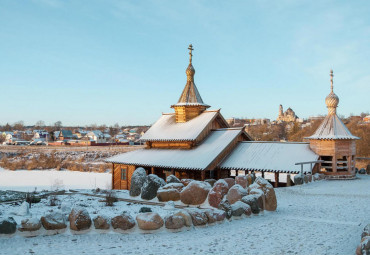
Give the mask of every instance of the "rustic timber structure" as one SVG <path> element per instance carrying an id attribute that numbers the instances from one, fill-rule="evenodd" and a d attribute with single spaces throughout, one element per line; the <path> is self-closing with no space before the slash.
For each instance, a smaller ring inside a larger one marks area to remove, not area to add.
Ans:
<path id="1" fill-rule="evenodd" d="M 113 164 L 112 189 L 131 189 L 131 178 L 136 168 L 141 167 L 145 169 L 148 174 L 155 174 L 164 179 L 169 175 L 174 175 L 181 179 L 187 178 L 199 180 L 210 178 L 218 179 L 253 172 L 272 181 L 276 188 L 285 178 L 287 185 L 291 182 L 291 175 L 298 174 L 310 174 L 322 172 L 330 176 L 353 176 L 354 172 L 355 141 L 356 137 L 351 134 L 335 113 L 339 100 L 333 91 L 333 75 L 331 71 L 332 90 L 326 100 L 329 113 L 317 131 L 310 138 L 310 143 L 269 142 L 253 141 L 249 135 L 241 128 L 231 128 L 218 110 L 207 110 L 210 106 L 204 103 L 194 82 L 195 69 L 192 64 L 192 54 L 193 48 L 191 44 L 188 49 L 190 57 L 189 64 L 186 70 L 187 80 L 185 87 L 177 103 L 171 106 L 176 112 L 163 114 L 141 138 L 146 144 L 146 148 L 114 156 L 105 161 Z M 298 162 L 311 163 L 297 166 Z"/>
<path id="2" fill-rule="evenodd" d="M 326 174 L 328 179 L 351 178 L 355 177 L 355 163 L 356 145 L 355 141 L 360 138 L 353 136 L 337 115 L 336 110 L 340 100 L 333 90 L 333 70 L 330 71 L 331 90 L 330 94 L 326 97 L 325 102 L 328 109 L 328 114 L 313 135 L 307 138 L 310 142 L 310 146 L 313 151 L 320 156 L 320 160 L 324 161 L 320 168 L 320 172 Z"/>
<path id="3" fill-rule="evenodd" d="M 185 87 L 177 103 L 171 106 L 176 111 L 173 113 L 163 114 L 141 138 L 146 144 L 147 148 L 122 154 L 110 158 L 106 161 L 113 163 L 112 189 L 130 189 L 131 181 L 131 176 L 137 167 L 142 167 L 147 170 L 147 174 L 155 174 L 164 179 L 169 175 L 173 174 L 179 178 L 189 178 L 201 180 L 208 178 L 222 178 L 228 176 L 228 171 L 218 171 L 218 166 L 235 147 L 239 141 L 251 141 L 250 136 L 241 128 L 229 128 L 229 125 L 221 114 L 219 110 L 207 110 L 210 106 L 204 103 L 194 82 L 194 78 L 195 70 L 192 64 L 192 54 L 193 48 L 191 44 L 188 49 L 190 58 L 188 66 L 186 70 L 187 80 Z"/>

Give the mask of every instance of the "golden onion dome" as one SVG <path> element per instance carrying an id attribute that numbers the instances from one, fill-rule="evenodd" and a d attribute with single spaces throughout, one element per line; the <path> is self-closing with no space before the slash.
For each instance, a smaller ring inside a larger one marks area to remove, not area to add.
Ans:
<path id="1" fill-rule="evenodd" d="M 331 90 L 330 94 L 326 97 L 325 102 L 327 106 L 329 115 L 330 114 L 336 114 L 336 109 L 339 103 L 339 98 L 333 91 L 333 69 L 332 71 L 331 69 L 330 74 L 331 80 L 330 78 L 331 84 Z"/>
<path id="2" fill-rule="evenodd" d="M 188 48 L 189 50 L 189 64 L 186 70 L 187 80 L 189 81 L 193 81 L 194 79 L 195 70 L 193 66 L 192 65 L 192 55 L 193 47 L 191 43 Z"/>
<path id="3" fill-rule="evenodd" d="M 326 96 L 325 102 L 328 108 L 332 107 L 336 108 L 337 107 L 339 103 L 339 99 L 337 95 L 332 91 L 331 92 L 327 97 Z"/>

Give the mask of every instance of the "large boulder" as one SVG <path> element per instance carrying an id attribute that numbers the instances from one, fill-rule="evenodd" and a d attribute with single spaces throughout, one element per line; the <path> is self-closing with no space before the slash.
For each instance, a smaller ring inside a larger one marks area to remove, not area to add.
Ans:
<path id="1" fill-rule="evenodd" d="M 313 174 L 308 174 L 306 175 L 308 179 L 308 182 L 312 182 L 312 178 L 313 180 L 312 175 Z"/>
<path id="2" fill-rule="evenodd" d="M 264 209 L 268 211 L 275 211 L 277 207 L 277 201 L 275 192 L 273 186 L 266 180 L 261 177 L 257 177 L 259 178 L 256 178 L 255 183 L 256 184 L 259 186 L 258 189 L 262 190 L 265 196 L 265 207 Z"/>
<path id="3" fill-rule="evenodd" d="M 245 189 L 248 187 L 248 180 L 247 176 L 236 176 L 235 179 L 235 183 L 240 185 L 241 186 Z"/>
<path id="4" fill-rule="evenodd" d="M 181 200 L 180 199 L 180 192 L 176 189 L 163 189 L 159 188 L 157 192 L 157 197 L 160 202 L 175 201 Z"/>
<path id="5" fill-rule="evenodd" d="M 111 219 L 111 224 L 114 229 L 127 230 L 132 229 L 135 225 L 136 224 L 135 221 L 132 216 L 125 212 L 124 211 L 121 215 L 115 216 L 115 217 Z"/>
<path id="6" fill-rule="evenodd" d="M 212 188 L 216 182 L 216 180 L 214 179 L 206 179 L 205 182 L 209 183 L 211 186 Z"/>
<path id="7" fill-rule="evenodd" d="M 136 169 L 132 175 L 131 179 L 130 196 L 138 196 L 142 193 L 141 192 L 142 187 L 146 180 L 146 172 L 144 168 L 140 167 Z"/>
<path id="8" fill-rule="evenodd" d="M 225 196 L 224 198 L 219 204 L 218 209 L 223 210 L 225 213 L 226 218 L 229 219 L 231 218 L 232 214 L 232 210 L 231 206 L 229 202 L 226 198 Z"/>
<path id="9" fill-rule="evenodd" d="M 189 208 L 187 210 L 190 215 L 192 219 L 193 225 L 196 226 L 206 225 L 208 221 L 208 218 L 204 211 L 201 210 L 197 208 Z"/>
<path id="10" fill-rule="evenodd" d="M 149 175 L 148 175 L 144 184 L 143 185 L 141 193 L 141 198 L 146 200 L 150 200 L 153 199 L 157 196 L 157 192 L 160 187 L 165 185 L 164 180 L 157 176 L 158 175 L 151 174 Z"/>
<path id="11" fill-rule="evenodd" d="M 179 229 L 185 226 L 185 220 L 182 216 L 178 215 L 169 215 L 165 217 L 165 227 L 168 229 Z"/>
<path id="12" fill-rule="evenodd" d="M 357 254 L 366 255 L 370 255 L 370 236 L 367 236 L 363 238 L 362 237 L 361 242 L 357 250 L 356 249 Z"/>
<path id="13" fill-rule="evenodd" d="M 246 195 L 248 196 L 244 196 L 241 200 L 241 202 L 248 204 L 251 208 L 252 213 L 257 214 L 260 212 L 259 206 L 258 203 L 258 199 L 256 195 Z"/>
<path id="14" fill-rule="evenodd" d="M 227 194 L 227 198 L 230 204 L 234 204 L 236 202 L 241 200 L 242 198 L 248 194 L 248 191 L 241 186 L 242 185 L 236 184 L 230 188 Z"/>
<path id="15" fill-rule="evenodd" d="M 100 216 L 95 217 L 93 220 L 94 225 L 95 229 L 97 229 L 106 230 L 110 228 L 110 226 L 108 218 L 104 216 L 98 215 Z"/>
<path id="16" fill-rule="evenodd" d="M 16 232 L 17 223 L 15 221 L 13 217 L 9 217 L 5 218 L 0 218 L 0 234 L 12 234 Z"/>
<path id="17" fill-rule="evenodd" d="M 164 221 L 163 220 L 158 213 L 150 212 L 148 213 L 143 213 L 139 214 L 136 216 L 136 220 L 140 229 L 145 230 L 156 230 L 160 228 L 164 225 Z"/>
<path id="18" fill-rule="evenodd" d="M 243 214 L 249 216 L 250 216 L 252 212 L 251 211 L 251 207 L 247 204 L 242 202 L 242 201 L 238 201 L 231 205 L 232 215 L 233 216 L 242 216 Z"/>
<path id="19" fill-rule="evenodd" d="M 213 207 L 218 208 L 219 204 L 223 198 L 227 193 L 229 189 L 228 185 L 224 179 L 219 179 L 214 185 L 208 195 L 208 200 L 209 204 Z"/>
<path id="20" fill-rule="evenodd" d="M 179 191 L 180 193 L 185 186 L 183 185 L 185 184 L 179 183 L 169 183 L 161 187 L 161 189 L 175 189 Z"/>
<path id="21" fill-rule="evenodd" d="M 254 180 L 252 175 L 250 174 L 248 174 L 247 176 L 246 174 L 247 180 L 248 185 L 246 186 L 251 186 L 249 185 L 253 184 Z"/>
<path id="22" fill-rule="evenodd" d="M 235 179 L 231 178 L 224 178 L 224 179 L 228 185 L 229 189 L 233 186 L 235 185 Z"/>
<path id="23" fill-rule="evenodd" d="M 189 213 L 184 209 L 183 209 L 181 210 L 180 210 L 173 215 L 175 216 L 179 216 L 183 218 L 185 222 L 185 226 L 189 227 L 192 226 L 192 219 Z"/>
<path id="24" fill-rule="evenodd" d="M 69 216 L 70 225 L 70 229 L 77 231 L 85 230 L 90 228 L 92 223 L 92 221 L 88 212 L 85 208 L 81 208 L 77 207 L 78 208 L 73 208 Z"/>
<path id="25" fill-rule="evenodd" d="M 210 224 L 214 223 L 218 221 L 223 221 L 225 219 L 226 215 L 225 211 L 216 209 L 208 209 L 204 210 L 204 212 L 206 215 L 208 219 L 208 223 Z"/>
<path id="26" fill-rule="evenodd" d="M 210 184 L 205 182 L 199 181 L 193 181 L 181 191 L 180 196 L 181 201 L 185 204 L 192 205 L 198 205 L 203 203 L 206 199 L 211 188 Z"/>
<path id="27" fill-rule="evenodd" d="M 177 177 L 173 175 L 169 175 L 168 177 L 167 175 L 166 182 L 167 184 L 172 183 L 181 183 L 181 182 Z"/>
<path id="28" fill-rule="evenodd" d="M 252 195 L 256 197 L 257 198 L 258 206 L 261 209 L 259 210 L 264 210 L 264 202 L 265 196 L 263 191 L 259 189 L 255 188 L 251 190 L 250 189 L 249 195 Z"/>
<path id="29" fill-rule="evenodd" d="M 43 226 L 46 230 L 56 230 L 63 229 L 67 227 L 65 218 L 64 214 L 63 214 L 59 212 L 53 212 L 51 213 L 46 215 L 42 217 L 41 218 L 41 222 Z"/>
<path id="30" fill-rule="evenodd" d="M 32 217 L 34 218 L 29 218 L 23 219 L 21 222 L 21 226 L 17 229 L 22 232 L 29 231 L 36 231 L 40 229 L 41 227 L 41 222 L 38 218 Z"/>
<path id="31" fill-rule="evenodd" d="M 304 183 L 307 184 L 309 182 L 309 178 L 308 175 L 304 175 L 303 178 Z"/>
<path id="32" fill-rule="evenodd" d="M 298 174 L 294 176 L 294 184 L 297 185 L 302 185 L 304 182 L 304 177 L 300 174 Z"/>
<path id="33" fill-rule="evenodd" d="M 370 236 L 370 224 L 366 225 L 362 233 L 361 238 L 362 238 L 366 236 Z"/>

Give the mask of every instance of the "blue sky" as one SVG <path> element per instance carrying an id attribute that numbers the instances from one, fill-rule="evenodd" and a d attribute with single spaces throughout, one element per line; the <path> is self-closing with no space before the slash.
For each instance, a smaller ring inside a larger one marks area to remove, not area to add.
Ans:
<path id="1" fill-rule="evenodd" d="M 290 106 L 299 117 L 305 118 L 311 115 L 326 114 L 324 100 L 330 89 L 329 69 L 334 68 L 334 89 L 340 100 L 338 113 L 344 115 L 359 114 L 370 110 L 370 1 L 298 1 L 294 0 L 268 1 L 143 1 L 86 0 L 82 1 L 60 0 L 1 0 L 0 5 L 0 124 L 11 123 L 22 120 L 27 124 L 33 124 L 42 119 L 49 125 L 59 120 L 65 125 L 110 124 L 118 123 L 122 125 L 151 124 L 164 112 L 171 112 L 170 105 L 176 103 L 186 82 L 185 70 L 188 63 L 188 46 L 191 42 L 194 47 L 193 65 L 196 71 L 195 82 L 204 101 L 215 109 L 222 108 L 223 117 L 276 118 L 279 104 L 283 104 L 284 110 Z"/>

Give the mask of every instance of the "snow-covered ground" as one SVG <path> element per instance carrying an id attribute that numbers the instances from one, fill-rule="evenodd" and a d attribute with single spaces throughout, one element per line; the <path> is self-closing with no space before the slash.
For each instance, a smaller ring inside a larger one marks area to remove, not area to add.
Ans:
<path id="1" fill-rule="evenodd" d="M 228 222 L 208 227 L 194 228 L 177 233 L 163 231 L 153 234 L 141 234 L 137 232 L 129 234 L 122 234 L 111 232 L 104 234 L 100 234 L 93 230 L 86 234 L 74 235 L 69 232 L 52 236 L 40 236 L 32 238 L 25 238 L 18 235 L 11 237 L 0 237 L 0 254 L 144 254 L 311 254 L 354 254 L 356 247 L 359 243 L 362 230 L 366 224 L 370 223 L 370 176 L 359 176 L 358 179 L 347 181 L 322 181 L 311 183 L 307 185 L 276 189 L 278 207 L 276 212 L 266 212 L 262 215 Z M 122 211 L 127 209 L 127 203 L 119 202 L 113 210 Z M 138 211 L 138 206 L 134 205 L 131 210 Z M 159 208 L 159 213 L 164 214 L 163 208 Z M 97 202 L 90 201 L 92 205 L 97 206 Z M 82 199 L 79 194 L 75 199 Z"/>
<path id="2" fill-rule="evenodd" d="M 43 190 L 64 189 L 92 189 L 97 188 L 106 189 L 111 188 L 111 173 L 99 173 L 83 172 L 63 170 L 21 170 L 11 171 L 0 168 L 0 190 L 33 191 L 36 187 L 38 191 Z"/>

